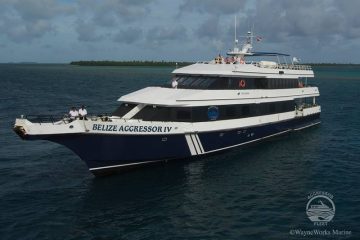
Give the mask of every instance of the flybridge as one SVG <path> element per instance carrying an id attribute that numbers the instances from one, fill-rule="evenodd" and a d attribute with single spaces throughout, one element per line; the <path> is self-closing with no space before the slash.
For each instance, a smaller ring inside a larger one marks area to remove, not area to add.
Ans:
<path id="1" fill-rule="evenodd" d="M 256 62 L 252 62 L 250 63 L 258 67 L 267 67 L 274 68 L 275 64 L 276 66 L 275 68 L 283 69 L 298 70 L 312 70 L 310 66 L 305 66 L 303 68 L 301 64 L 294 65 L 294 63 L 298 63 L 300 61 L 295 57 L 291 60 L 291 64 L 288 64 L 288 61 L 286 61 L 286 57 L 290 57 L 290 55 L 288 54 L 273 52 L 252 52 L 253 46 L 253 40 L 254 38 L 258 41 L 262 40 L 262 38 L 254 35 L 252 31 L 248 31 L 246 36 L 242 36 L 245 40 L 242 45 L 241 50 L 238 46 L 239 41 L 238 41 L 236 33 L 236 16 L 235 19 L 235 26 L 234 47 L 232 51 L 227 52 L 227 55 L 232 58 L 227 57 L 225 60 L 219 54 L 219 58 L 215 58 L 215 63 L 235 64 L 237 63 L 242 64 L 246 64 L 245 57 L 276 57 L 278 62 L 262 61 L 258 63 Z M 280 57 L 282 57 L 285 64 L 280 64 Z M 270 63 L 272 64 L 265 64 Z"/>

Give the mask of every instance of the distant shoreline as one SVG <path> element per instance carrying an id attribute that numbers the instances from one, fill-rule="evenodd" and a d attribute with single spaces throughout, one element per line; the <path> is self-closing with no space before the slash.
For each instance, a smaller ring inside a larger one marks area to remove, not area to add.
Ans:
<path id="1" fill-rule="evenodd" d="M 192 62 L 185 62 L 165 61 L 74 61 L 70 63 L 70 65 L 83 66 L 167 66 L 171 67 L 180 66 L 184 66 L 189 65 L 194 63 Z"/>
<path id="2" fill-rule="evenodd" d="M 134 66 L 134 67 L 138 66 L 151 67 L 151 66 L 158 67 L 177 67 L 175 66 L 181 67 L 193 64 L 196 62 L 168 61 L 73 61 L 69 63 L 51 63 L 29 62 L 14 62 L 0 63 L 0 65 L 62 65 L 85 66 Z M 350 67 L 360 67 L 360 64 L 348 63 L 299 63 L 301 64 L 314 66 L 312 67 L 322 66 L 327 67 L 325 66 L 333 67 L 331 66 Z"/>
<path id="3" fill-rule="evenodd" d="M 177 65 L 178 66 L 185 66 L 195 63 L 193 62 L 186 62 L 164 61 L 73 61 L 69 64 L 71 65 L 82 66 L 167 66 L 172 67 Z M 302 64 L 314 66 L 360 66 L 360 64 L 344 63 L 300 63 Z"/>

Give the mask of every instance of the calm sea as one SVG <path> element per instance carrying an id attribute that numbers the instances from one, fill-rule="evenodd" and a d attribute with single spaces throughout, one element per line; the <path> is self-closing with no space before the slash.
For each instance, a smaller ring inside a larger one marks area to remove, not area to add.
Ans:
<path id="1" fill-rule="evenodd" d="M 315 83 L 321 88 L 322 124 L 316 127 L 261 143 L 244 149 L 239 149 L 201 161 L 171 163 L 104 178 L 94 178 L 80 159 L 65 147 L 47 141 L 22 141 L 12 131 L 14 119 L 21 114 L 65 114 L 71 106 L 87 105 L 89 113 L 110 112 L 118 106 L 117 100 L 121 95 L 146 86 L 162 84 L 169 79 L 172 68 L 156 67 L 80 67 L 65 65 L 0 65 L 0 239 L 206 239 L 331 239 L 331 237 L 302 236 L 294 235 L 293 230 L 327 230 L 352 231 L 345 239 L 360 239 L 360 67 L 317 67 Z M 305 212 L 309 194 L 315 191 L 324 191 L 332 194 L 336 210 L 333 220 L 326 226 L 315 226 L 308 218 Z"/>

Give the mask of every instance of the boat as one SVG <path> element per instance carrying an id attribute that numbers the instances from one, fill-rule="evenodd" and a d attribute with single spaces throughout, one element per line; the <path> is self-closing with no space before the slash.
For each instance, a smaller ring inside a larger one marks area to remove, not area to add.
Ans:
<path id="1" fill-rule="evenodd" d="M 321 108 L 317 101 L 320 94 L 317 87 L 308 83 L 308 79 L 313 78 L 315 74 L 310 66 L 298 63 L 295 59 L 288 61 L 289 55 L 271 52 L 253 52 L 253 48 L 255 35 L 250 30 L 245 36 L 242 44 L 235 38 L 234 48 L 228 52 L 226 58 L 219 55 L 211 61 L 197 62 L 188 66 L 174 69 L 171 81 L 161 86 L 150 86 L 128 94 L 119 98 L 119 107 L 111 114 L 99 116 L 90 116 L 86 119 L 76 119 L 72 121 L 67 118 L 55 120 L 51 117 L 48 121 L 32 119 L 25 115 L 15 120 L 14 130 L 23 140 L 48 140 L 68 147 L 86 163 L 90 171 L 96 176 L 116 172 L 120 170 L 173 160 L 202 158 L 214 153 L 218 153 L 280 135 L 314 126 L 319 124 Z M 268 61 L 274 58 L 278 61 Z"/>
<path id="2" fill-rule="evenodd" d="M 312 204 L 314 205 L 310 205 L 311 209 L 318 209 L 331 210 L 330 207 L 325 204 L 320 200 L 319 199 L 319 203 L 318 205 Z"/>

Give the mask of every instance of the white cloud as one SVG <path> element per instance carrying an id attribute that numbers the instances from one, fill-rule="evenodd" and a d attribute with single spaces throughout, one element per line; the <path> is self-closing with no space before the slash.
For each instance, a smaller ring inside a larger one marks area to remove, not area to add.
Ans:
<path id="1" fill-rule="evenodd" d="M 228 0 L 224 1 L 212 0 L 203 0 L 199 1 L 187 0 L 170 1 L 165 0 L 6 0 L 0 0 L 0 40 L 4 49 L 10 52 L 14 52 L 21 56 L 22 46 L 30 46 L 35 49 L 42 50 L 43 45 L 50 44 L 46 51 L 55 51 L 55 48 L 71 50 L 59 52 L 67 59 L 71 58 L 78 59 L 79 52 L 73 46 L 95 47 L 100 51 L 86 52 L 86 56 L 94 59 L 107 49 L 118 48 L 128 56 L 136 58 L 133 54 L 137 51 L 146 53 L 148 58 L 160 59 L 168 52 L 170 44 L 175 57 L 181 55 L 185 60 L 202 58 L 201 56 L 220 51 L 224 52 L 233 45 L 233 21 L 234 15 L 238 15 L 238 31 L 239 35 L 245 32 L 254 24 L 256 33 L 260 34 L 263 38 L 262 43 L 256 47 L 268 47 L 260 50 L 288 51 L 293 52 L 300 56 L 306 55 L 307 59 L 316 61 L 321 54 L 331 56 L 330 61 L 336 62 L 339 57 L 338 52 L 350 52 L 355 61 L 360 62 L 360 57 L 356 54 L 360 49 L 360 19 L 357 14 L 360 7 L 360 1 L 356 0 L 339 1 L 335 0 L 304 0 L 300 1 L 278 0 Z M 1 56 L 4 62 L 7 56 Z M 168 54 L 167 58 L 173 57 Z"/>
<path id="2" fill-rule="evenodd" d="M 8 37 L 11 41 L 18 42 L 30 42 L 36 38 L 40 38 L 47 33 L 55 30 L 53 23 L 54 19 L 60 16 L 67 15 L 73 13 L 74 8 L 72 6 L 61 4 L 55 0 L 29 0 L 25 1 L 15 0 L 11 1 L 7 0 L 0 1 L 1 6 L 0 25 L 0 31 Z"/>

